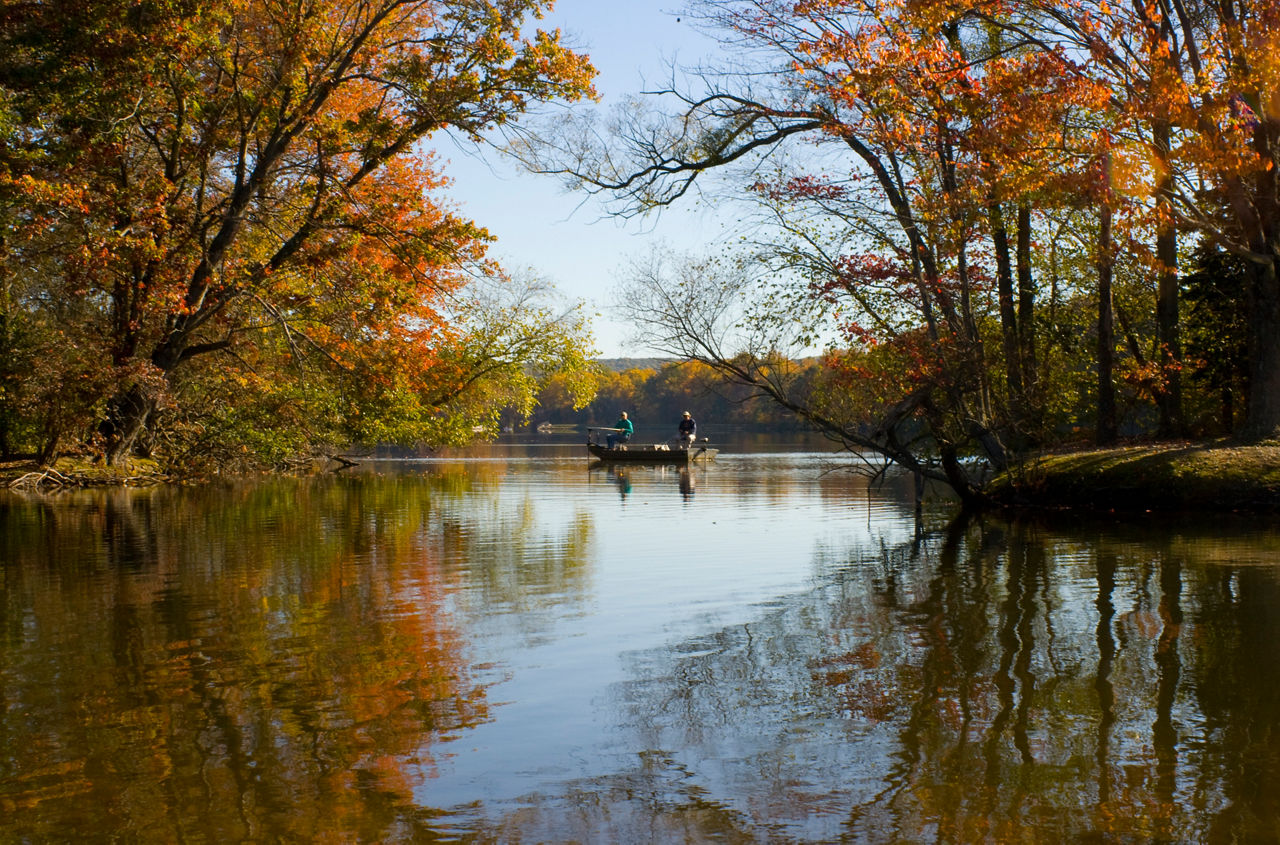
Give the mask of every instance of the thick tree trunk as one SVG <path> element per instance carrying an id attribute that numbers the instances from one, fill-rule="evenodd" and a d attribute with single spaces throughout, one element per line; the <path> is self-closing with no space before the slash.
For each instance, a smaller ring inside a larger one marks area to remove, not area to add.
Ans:
<path id="1" fill-rule="evenodd" d="M 954 445 L 945 441 L 939 441 L 939 453 L 941 466 L 950 486 L 960 499 L 961 507 L 965 509 L 977 509 L 987 503 L 987 499 L 966 472 Z"/>
<path id="2" fill-rule="evenodd" d="M 135 383 L 114 397 L 108 404 L 106 417 L 98 427 L 105 440 L 105 461 L 111 465 L 133 452 L 140 436 L 146 429 L 158 405 L 158 397 L 153 389 L 149 390 L 146 385 Z M 190 329 L 172 328 L 168 335 L 152 351 L 150 362 L 167 380 L 176 368 L 185 360 L 195 355 L 223 348 L 227 345 L 227 341 L 190 345 Z"/>
<path id="3" fill-rule="evenodd" d="M 98 429 L 105 439 L 105 460 L 108 465 L 115 465 L 121 458 L 130 454 L 139 436 L 143 431 L 156 407 L 156 400 L 139 385 L 135 385 L 113 398 L 108 405 L 107 415 Z"/>
<path id="4" fill-rule="evenodd" d="M 1280 436 L 1280 275 L 1274 260 L 1267 264 L 1254 264 L 1251 271 L 1252 281 L 1249 300 L 1250 308 L 1250 363 L 1251 367 L 1247 418 L 1241 435 L 1247 439 L 1260 440 Z"/>
<path id="5" fill-rule="evenodd" d="M 1005 367 L 1012 404 L 1017 414 L 1021 417 L 1023 386 L 1018 324 L 1013 289 L 1013 264 L 1008 234 L 1001 207 L 998 203 L 991 203 L 987 208 L 997 268 L 997 288 L 1003 353 L 1005 358 Z"/>
<path id="6" fill-rule="evenodd" d="M 1095 436 L 1097 445 L 1104 446 L 1114 443 L 1117 436 L 1116 411 L 1113 380 L 1114 358 L 1114 317 L 1112 307 L 1112 271 L 1113 257 L 1112 234 L 1112 216 L 1110 206 L 1104 203 L 1101 210 L 1097 260 L 1098 284 L 1097 349 L 1097 418 Z"/>
<path id="7" fill-rule="evenodd" d="M 36 456 L 36 462 L 39 467 L 50 467 L 56 462 L 59 453 L 60 435 L 56 430 L 45 434 L 45 438 Z"/>

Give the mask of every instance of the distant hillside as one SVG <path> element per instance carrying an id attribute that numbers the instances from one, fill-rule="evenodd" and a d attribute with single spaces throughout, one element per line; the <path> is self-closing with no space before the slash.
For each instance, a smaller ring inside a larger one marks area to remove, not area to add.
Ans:
<path id="1" fill-rule="evenodd" d="M 528 420 L 513 416 L 504 420 L 504 426 L 519 428 L 547 423 L 554 426 L 610 425 L 624 409 L 644 431 L 672 431 L 683 411 L 690 411 L 700 426 L 731 426 L 743 430 L 766 431 L 797 430 L 804 426 L 801 421 L 781 406 L 760 399 L 753 387 L 737 384 L 703 364 L 692 364 L 667 357 L 599 358 L 601 370 L 594 398 L 584 407 L 575 406 L 574 397 L 563 384 L 553 383 L 539 395 L 537 409 Z M 797 374 L 798 378 L 816 378 L 818 363 L 803 365 L 808 370 Z"/>
<path id="2" fill-rule="evenodd" d="M 667 358 L 603 358 L 597 360 L 601 365 L 612 372 L 622 372 L 635 369 L 650 369 L 657 370 L 666 364 L 673 363 L 677 359 Z"/>

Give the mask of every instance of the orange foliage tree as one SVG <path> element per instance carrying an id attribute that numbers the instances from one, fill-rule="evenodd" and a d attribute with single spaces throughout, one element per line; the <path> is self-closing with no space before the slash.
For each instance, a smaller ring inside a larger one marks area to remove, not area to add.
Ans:
<path id="1" fill-rule="evenodd" d="M 1115 338 L 1108 329 L 1110 293 L 1096 270 L 1111 263 L 1112 240 L 1142 258 L 1136 285 L 1149 287 L 1147 314 L 1121 315 L 1126 345 L 1160 420 L 1153 424 L 1137 412 L 1126 421 L 1131 430 L 1175 436 L 1182 428 L 1177 260 L 1180 235 L 1194 230 L 1251 262 L 1252 346 L 1248 434 L 1266 437 L 1280 430 L 1280 295 L 1276 272 L 1277 195 L 1276 54 L 1278 14 L 1272 4 L 1060 3 L 1025 0 L 870 2 L 863 0 L 699 0 L 687 14 L 732 45 L 737 62 L 649 98 L 601 123 L 592 115 L 528 148 L 529 164 L 611 197 L 619 214 L 640 214 L 707 188 L 710 170 L 728 178 L 712 186 L 763 208 L 744 273 L 774 284 L 736 284 L 751 304 L 739 326 L 744 337 L 768 322 L 790 346 L 708 350 L 724 285 L 697 284 L 696 317 L 663 291 L 685 284 L 684 272 L 651 286 L 655 333 L 676 353 L 737 374 L 803 414 L 819 409 L 780 392 L 760 368 L 738 366 L 736 352 L 772 356 L 826 341 L 835 348 L 831 366 L 849 362 L 850 393 L 868 394 L 850 417 L 826 417 L 834 435 L 928 474 L 937 468 L 964 497 L 981 495 L 964 455 L 980 455 L 994 468 L 1082 426 L 1103 426 Z M 1072 386 L 1046 383 L 1047 374 L 1081 369 L 1096 348 L 1098 380 L 1066 418 L 1048 413 Z M 1057 317 L 1065 312 L 1063 294 L 1096 301 L 1098 344 L 1079 344 Z M 1037 254 L 1065 225 L 1075 228 L 1080 249 L 1066 257 Z M 1077 358 L 1065 368 L 1054 356 Z"/>
<path id="2" fill-rule="evenodd" d="M 974 22 L 942 3 L 756 2 L 698 3 L 703 19 L 737 42 L 752 46 L 771 73 L 709 76 L 699 94 L 671 91 L 681 112 L 673 119 L 640 113 L 619 125 L 630 159 L 562 146 L 534 165 L 562 171 L 624 199 L 623 214 L 677 201 L 705 171 L 751 162 L 750 191 L 768 212 L 755 258 L 774 276 L 800 281 L 773 303 L 754 285 L 749 293 L 762 305 L 749 320 L 799 322 L 793 338 L 811 346 L 821 324 L 855 347 L 900 346 L 892 361 L 913 363 L 891 394 L 878 397 L 874 420 L 837 420 L 778 389 L 776 356 L 783 348 L 771 342 L 758 350 L 771 365 L 743 367 L 731 351 L 715 355 L 726 372 L 738 371 L 786 406 L 793 404 L 834 434 L 929 474 L 939 472 L 965 496 L 975 492 L 960 457 L 975 450 L 1003 467 L 1010 451 L 1035 438 L 1034 290 L 1029 257 L 1033 201 L 1060 189 L 1061 170 L 1083 156 L 1066 127 L 1072 110 L 1095 107 L 1102 96 L 1093 82 L 1073 72 L 1069 56 L 1010 48 L 997 29 Z M 940 456 L 937 471 L 913 457 L 920 448 Z M 777 175 L 761 177 L 760 156 L 775 156 Z M 711 290 L 699 285 L 695 304 L 710 302 Z M 706 344 L 692 343 L 687 350 L 705 360 Z M 908 445 L 923 430 L 932 446 Z M 680 323 L 698 335 L 698 317 Z"/>
<path id="3" fill-rule="evenodd" d="M 1156 256 L 1166 272 L 1176 259 L 1173 229 L 1195 232 L 1208 242 L 1246 261 L 1248 281 L 1235 293 L 1250 306 L 1250 363 L 1247 419 L 1242 433 L 1257 439 L 1280 433 L 1280 234 L 1280 8 L 1272 3 L 1228 2 L 1224 3 L 1140 2 L 1113 4 L 1088 0 L 1068 5 L 1034 2 L 1024 4 L 1025 37 L 1042 49 L 1060 49 L 1088 59 L 1083 69 L 1110 91 L 1109 110 L 1130 165 L 1130 190 L 1151 199 L 1146 206 L 1161 234 Z M 1160 282 L 1160 357 L 1164 366 L 1181 366 L 1173 357 L 1178 345 L 1178 305 L 1167 272 Z"/>
<path id="4" fill-rule="evenodd" d="M 92 349 L 90 356 L 52 356 L 38 368 L 45 381 L 100 383 L 77 409 L 81 426 L 95 422 L 108 462 L 127 454 L 159 419 L 181 417 L 183 399 L 200 392 L 252 403 L 257 390 L 296 388 L 280 400 L 309 418 L 337 409 L 351 415 L 353 390 L 421 389 L 424 376 L 446 394 L 476 380 L 456 366 L 467 328 L 451 319 L 464 309 L 468 283 L 482 266 L 487 233 L 452 212 L 440 192 L 448 182 L 421 143 L 444 129 L 479 138 L 543 101 L 590 94 L 591 65 L 561 45 L 557 33 L 524 33 L 521 23 L 550 5 L 546 0 L 487 2 L 332 0 L 294 4 L 252 0 L 124 6 L 92 0 L 40 5 L 5 2 L 0 30 L 0 129 L 0 212 L 8 230 L 2 255 L 6 318 L 45 340 L 67 337 Z M 8 396 L 35 394 L 17 378 Z"/>

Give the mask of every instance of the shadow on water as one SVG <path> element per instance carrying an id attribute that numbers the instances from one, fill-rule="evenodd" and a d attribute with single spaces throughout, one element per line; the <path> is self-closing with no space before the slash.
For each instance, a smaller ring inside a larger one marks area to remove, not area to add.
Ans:
<path id="1" fill-rule="evenodd" d="M 546 618 L 579 618 L 605 596 L 591 557 L 600 533 L 588 509 L 554 525 L 537 514 L 538 489 L 499 500 L 503 468 L 472 468 L 183 490 L 101 492 L 54 500 L 0 499 L 0 840 L 59 841 L 83 832 L 126 840 L 856 842 L 939 841 L 1271 841 L 1280 828 L 1280 531 L 1245 520 L 1112 522 L 1081 519 L 931 523 L 922 536 L 877 534 L 813 545 L 804 587 L 760 603 L 745 618 L 616 652 L 621 677 L 589 704 L 604 727 L 570 726 L 580 771 L 548 778 L 514 798 L 433 807 L 429 800 L 475 732 L 504 718 L 506 670 L 473 658 L 477 640 L 518 634 L 545 648 Z M 729 489 L 732 469 L 642 477 L 677 509 L 708 507 Z M 576 484 L 604 482 L 628 497 L 632 468 L 593 476 Z M 784 495 L 761 481 L 758 499 Z M 513 756 L 508 770 L 535 765 Z"/>

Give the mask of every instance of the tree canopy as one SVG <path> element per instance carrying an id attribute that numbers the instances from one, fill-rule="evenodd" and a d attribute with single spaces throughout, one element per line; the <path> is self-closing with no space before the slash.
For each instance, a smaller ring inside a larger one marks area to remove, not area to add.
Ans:
<path id="1" fill-rule="evenodd" d="M 493 402 L 529 404 L 533 384 L 519 381 L 583 365 L 590 337 L 581 315 L 529 297 L 545 286 L 514 282 L 485 258 L 488 233 L 450 209 L 446 176 L 422 143 L 442 130 L 479 138 L 512 122 L 538 103 L 590 96 L 593 68 L 551 32 L 522 30 L 525 19 L 540 17 L 546 0 L 451 2 L 447 0 L 329 0 L 284 5 L 266 0 L 123 4 L 95 0 L 46 3 L 4 2 L 0 9 L 0 247 L 0 357 L 10 362 L 0 376 L 0 445 L 7 451 L 35 443 L 46 458 L 66 442 L 89 442 L 111 462 L 139 447 L 195 456 L 211 444 L 282 454 L 311 442 L 345 443 L 384 436 L 456 441 L 497 418 Z"/>
<path id="2" fill-rule="evenodd" d="M 1280 193 L 1277 189 L 1280 11 L 1268 3 L 1133 2 L 865 2 L 861 0 L 694 0 L 685 14 L 732 46 L 733 61 L 691 73 L 608 116 L 585 112 L 522 148 L 529 165 L 610 199 L 619 215 L 646 214 L 703 189 L 756 212 L 745 249 L 656 278 L 646 271 L 633 274 L 626 301 L 647 303 L 649 337 L 666 349 L 732 374 L 853 444 L 946 479 L 967 499 L 981 492 L 974 466 L 1013 467 L 1021 455 L 1093 429 L 1099 442 L 1134 433 L 1173 437 L 1203 429 L 1200 395 L 1183 398 L 1183 370 L 1197 366 L 1183 353 L 1182 269 L 1194 269 L 1193 249 L 1203 243 L 1242 260 L 1244 271 L 1223 279 L 1249 307 L 1244 413 L 1233 429 L 1251 438 L 1280 433 Z M 845 390 L 797 399 L 770 364 L 824 338 Z M 725 345 L 726 293 L 747 306 L 729 321 L 741 331 Z M 1116 408 L 1116 382 L 1127 398 Z"/>

